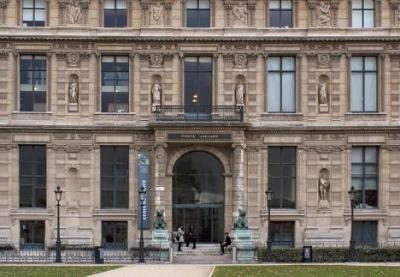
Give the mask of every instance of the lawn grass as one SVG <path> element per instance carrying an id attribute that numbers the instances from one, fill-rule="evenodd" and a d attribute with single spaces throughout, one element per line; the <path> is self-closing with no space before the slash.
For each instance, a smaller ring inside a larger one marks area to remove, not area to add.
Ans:
<path id="1" fill-rule="evenodd" d="M 89 275 L 106 271 L 114 269 L 120 266 L 27 266 L 21 265 L 23 266 L 0 266 L 0 277 L 84 277 Z"/>
<path id="2" fill-rule="evenodd" d="M 217 266 L 212 277 L 279 277 L 318 277 L 347 277 L 345 276 L 354 277 L 378 277 L 382 276 L 393 277 L 400 277 L 400 267 L 363 266 L 323 265 L 316 265 L 298 266 L 294 265 L 286 266 L 279 266 L 272 265 L 268 266 Z"/>

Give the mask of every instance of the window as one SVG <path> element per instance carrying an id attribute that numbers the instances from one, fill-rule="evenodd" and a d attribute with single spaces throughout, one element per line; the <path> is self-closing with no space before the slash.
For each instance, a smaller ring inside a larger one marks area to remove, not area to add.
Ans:
<path id="1" fill-rule="evenodd" d="M 127 222 L 122 222 L 114 221 L 116 222 L 108 221 L 103 221 L 102 224 L 102 246 L 107 249 L 107 248 L 116 249 L 127 249 Z"/>
<path id="2" fill-rule="evenodd" d="M 268 90 L 268 108 L 269 112 L 295 112 L 295 57 L 269 57 L 267 62 L 268 72 Z"/>
<path id="3" fill-rule="evenodd" d="M 276 208 L 295 208 L 296 204 L 295 201 L 296 179 L 296 147 L 268 147 L 268 165 L 269 185 L 273 192 L 273 198 L 271 203 L 271 207 Z"/>
<path id="4" fill-rule="evenodd" d="M 357 28 L 369 28 L 374 27 L 374 0 L 353 0 L 352 3 L 352 27 Z"/>
<path id="5" fill-rule="evenodd" d="M 23 0 L 22 7 L 22 20 L 23 26 L 45 26 L 46 18 L 46 0 Z"/>
<path id="6" fill-rule="evenodd" d="M 271 238 L 272 246 L 275 247 L 294 247 L 294 222 L 271 222 L 271 229 L 270 227 L 271 234 Z"/>
<path id="7" fill-rule="evenodd" d="M 355 204 L 357 208 L 376 208 L 378 203 L 378 169 L 379 169 L 378 165 L 379 147 L 352 147 L 352 185 L 356 192 L 356 202 Z"/>
<path id="8" fill-rule="evenodd" d="M 46 112 L 46 98 L 47 82 L 46 78 L 47 70 L 46 66 L 47 62 L 46 56 L 36 55 L 22 55 L 20 58 L 20 111 Z"/>
<path id="9" fill-rule="evenodd" d="M 32 248 L 39 248 L 43 249 L 44 248 L 45 236 L 45 222 L 43 221 L 34 221 L 28 220 L 26 221 L 21 221 L 20 224 L 20 245 L 21 249 Z"/>
<path id="10" fill-rule="evenodd" d="M 375 221 L 354 221 L 353 225 L 354 239 L 355 246 L 363 246 L 376 247 L 377 245 L 377 222 Z"/>
<path id="11" fill-rule="evenodd" d="M 292 27 L 292 1 L 290 0 L 272 0 L 270 1 L 269 2 L 269 14 L 270 22 L 269 26 L 272 27 Z"/>
<path id="12" fill-rule="evenodd" d="M 128 208 L 129 194 L 129 146 L 102 146 L 101 149 L 101 208 Z"/>
<path id="13" fill-rule="evenodd" d="M 104 5 L 104 27 L 126 27 L 127 25 L 127 4 L 126 0 L 105 0 Z"/>
<path id="14" fill-rule="evenodd" d="M 20 201 L 20 207 L 42 208 L 46 208 L 46 146 L 42 145 L 19 145 L 19 181 L 20 185 L 19 189 Z"/>
<path id="15" fill-rule="evenodd" d="M 129 64 L 128 57 L 124 56 L 102 56 L 102 79 L 101 112 L 129 112 Z"/>
<path id="16" fill-rule="evenodd" d="M 352 57 L 351 60 L 351 112 L 377 112 L 378 108 L 377 101 L 377 61 L 376 57 Z"/>
<path id="17" fill-rule="evenodd" d="M 189 27 L 210 27 L 210 1 L 208 0 L 187 0 L 186 13 L 186 26 Z"/>

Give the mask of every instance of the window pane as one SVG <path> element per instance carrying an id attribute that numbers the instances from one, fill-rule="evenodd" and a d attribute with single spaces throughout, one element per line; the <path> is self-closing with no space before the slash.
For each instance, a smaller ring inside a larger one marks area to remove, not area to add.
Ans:
<path id="1" fill-rule="evenodd" d="M 281 16 L 281 27 L 292 27 L 292 11 L 282 11 Z"/>
<path id="2" fill-rule="evenodd" d="M 197 27 L 197 11 L 189 10 L 187 12 L 187 20 L 186 18 L 187 27 Z"/>
<path id="3" fill-rule="evenodd" d="M 283 0 L 282 2 L 281 0 L 281 8 L 284 9 L 291 9 L 292 7 L 292 1 Z"/>
<path id="4" fill-rule="evenodd" d="M 104 4 L 104 8 L 107 9 L 114 9 L 115 7 L 115 0 L 105 0 Z"/>
<path id="5" fill-rule="evenodd" d="M 287 178 L 283 178 L 282 199 L 283 197 L 282 206 L 284 208 L 295 208 L 295 179 Z"/>
<path id="6" fill-rule="evenodd" d="M 127 10 L 118 10 L 116 13 L 117 23 L 116 27 L 126 27 L 127 25 Z"/>
<path id="7" fill-rule="evenodd" d="M 365 70 L 368 71 L 376 71 L 376 57 L 366 57 L 364 58 L 365 64 Z"/>
<path id="8" fill-rule="evenodd" d="M 378 160 L 377 148 L 375 147 L 365 147 L 365 162 L 370 163 L 376 163 Z"/>
<path id="9" fill-rule="evenodd" d="M 282 111 L 285 112 L 294 112 L 295 110 L 295 87 L 294 74 L 292 73 L 283 73 L 282 76 Z"/>
<path id="10" fill-rule="evenodd" d="M 362 27 L 366 28 L 370 28 L 374 27 L 374 11 L 371 11 L 367 10 L 365 11 L 364 12 L 364 26 Z"/>
<path id="11" fill-rule="evenodd" d="M 364 97 L 363 92 L 363 77 L 362 73 L 354 73 L 354 71 L 351 75 L 351 110 L 354 112 L 359 112 L 363 111 L 364 107 L 363 102 Z"/>
<path id="12" fill-rule="evenodd" d="M 197 9 L 197 2 L 198 4 L 197 0 L 187 0 L 187 9 Z"/>
<path id="13" fill-rule="evenodd" d="M 278 57 L 269 57 L 268 60 L 268 70 L 271 71 L 275 71 L 280 70 L 280 58 Z"/>
<path id="14" fill-rule="evenodd" d="M 23 7 L 26 8 L 33 8 L 33 0 L 23 0 Z"/>
<path id="15" fill-rule="evenodd" d="M 268 97 L 268 111 L 271 112 L 280 112 L 281 110 L 281 106 L 280 93 L 281 95 L 280 86 L 280 74 L 278 73 L 269 73 L 268 76 L 268 91 L 267 89 Z"/>
<path id="16" fill-rule="evenodd" d="M 210 25 L 210 14 L 209 10 L 199 10 L 198 13 L 198 26 L 196 27 L 209 27 Z"/>
<path id="17" fill-rule="evenodd" d="M 33 10 L 29 10 L 31 9 L 27 10 L 23 10 L 23 21 L 33 21 Z"/>
<path id="18" fill-rule="evenodd" d="M 363 58 L 361 57 L 352 57 L 351 60 L 351 70 L 354 71 L 362 71 L 363 69 Z"/>
<path id="19" fill-rule="evenodd" d="M 118 9 L 127 9 L 127 5 L 126 0 L 117 0 L 116 7 Z"/>
<path id="20" fill-rule="evenodd" d="M 363 174 L 363 166 L 361 165 L 352 165 L 352 173 L 353 177 L 355 175 L 362 176 Z"/>
<path id="21" fill-rule="evenodd" d="M 199 0 L 199 9 L 209 9 L 210 5 L 209 4 L 209 0 Z"/>
<path id="22" fill-rule="evenodd" d="M 363 26 L 363 20 L 362 11 L 360 10 L 353 10 L 352 13 L 352 27 L 357 28 L 362 28 Z"/>
<path id="23" fill-rule="evenodd" d="M 105 10 L 104 13 L 104 27 L 115 27 L 114 15 L 114 10 Z"/>
<path id="24" fill-rule="evenodd" d="M 364 9 L 374 9 L 374 0 L 364 0 Z"/>
<path id="25" fill-rule="evenodd" d="M 362 163 L 363 161 L 363 148 L 361 147 L 353 147 L 352 150 L 352 163 Z"/>
<path id="26" fill-rule="evenodd" d="M 36 8 L 44 9 L 46 8 L 46 4 L 45 0 L 35 0 L 35 8 L 38 9 Z"/>
<path id="27" fill-rule="evenodd" d="M 364 84 L 365 90 L 365 101 L 364 99 L 365 105 L 365 111 L 376 112 L 377 110 L 377 90 L 376 73 L 366 73 L 365 76 L 365 86 Z"/>
<path id="28" fill-rule="evenodd" d="M 294 71 L 295 67 L 294 63 L 295 65 L 294 58 L 292 57 L 283 57 L 282 60 L 282 70 L 285 71 Z"/>
<path id="29" fill-rule="evenodd" d="M 355 9 L 362 9 L 362 1 L 364 0 L 353 0 L 352 3 L 352 8 Z"/>
<path id="30" fill-rule="evenodd" d="M 270 27 L 281 27 L 280 20 L 280 11 L 271 10 L 270 13 Z"/>

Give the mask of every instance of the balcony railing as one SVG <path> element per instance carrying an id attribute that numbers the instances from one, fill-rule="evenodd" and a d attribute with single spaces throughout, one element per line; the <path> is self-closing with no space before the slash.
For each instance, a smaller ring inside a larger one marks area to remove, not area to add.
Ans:
<path id="1" fill-rule="evenodd" d="M 157 109 L 156 116 L 156 121 L 200 121 L 204 122 L 211 121 L 220 121 L 239 122 L 243 121 L 244 108 L 241 106 L 204 106 L 196 105 L 192 106 L 178 105 L 168 105 L 166 106 L 162 106 Z"/>

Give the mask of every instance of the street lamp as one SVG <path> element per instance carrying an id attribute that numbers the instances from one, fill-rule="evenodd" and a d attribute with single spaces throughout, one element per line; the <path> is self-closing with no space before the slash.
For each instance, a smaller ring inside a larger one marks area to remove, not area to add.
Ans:
<path id="1" fill-rule="evenodd" d="M 355 249 L 354 240 L 353 224 L 354 220 L 354 211 L 355 205 L 356 195 L 353 185 L 349 191 L 348 191 L 351 204 L 351 228 L 350 233 L 351 231 L 351 236 L 349 245 L 350 249 L 350 260 L 353 260 L 354 256 L 354 247 Z"/>
<path id="2" fill-rule="evenodd" d="M 61 186 L 57 186 L 56 190 L 54 191 L 57 204 L 57 229 L 56 248 L 56 254 L 55 263 L 60 263 L 62 262 L 61 257 L 61 249 L 60 230 L 60 204 L 62 193 L 63 192 L 60 187 Z"/>
<path id="3" fill-rule="evenodd" d="M 144 186 L 141 186 L 140 190 L 139 188 L 140 204 L 140 231 L 139 250 L 139 263 L 145 263 L 144 256 L 144 249 L 143 230 L 143 213 L 144 203 L 146 196 L 146 190 Z"/>
<path id="4" fill-rule="evenodd" d="M 268 225 L 267 244 L 267 261 L 270 262 L 272 261 L 272 254 L 271 247 L 272 249 L 271 240 L 271 227 L 270 229 L 271 222 L 270 217 L 271 205 L 271 201 L 273 196 L 273 192 L 269 187 L 265 192 L 267 202 L 268 216 Z"/>

